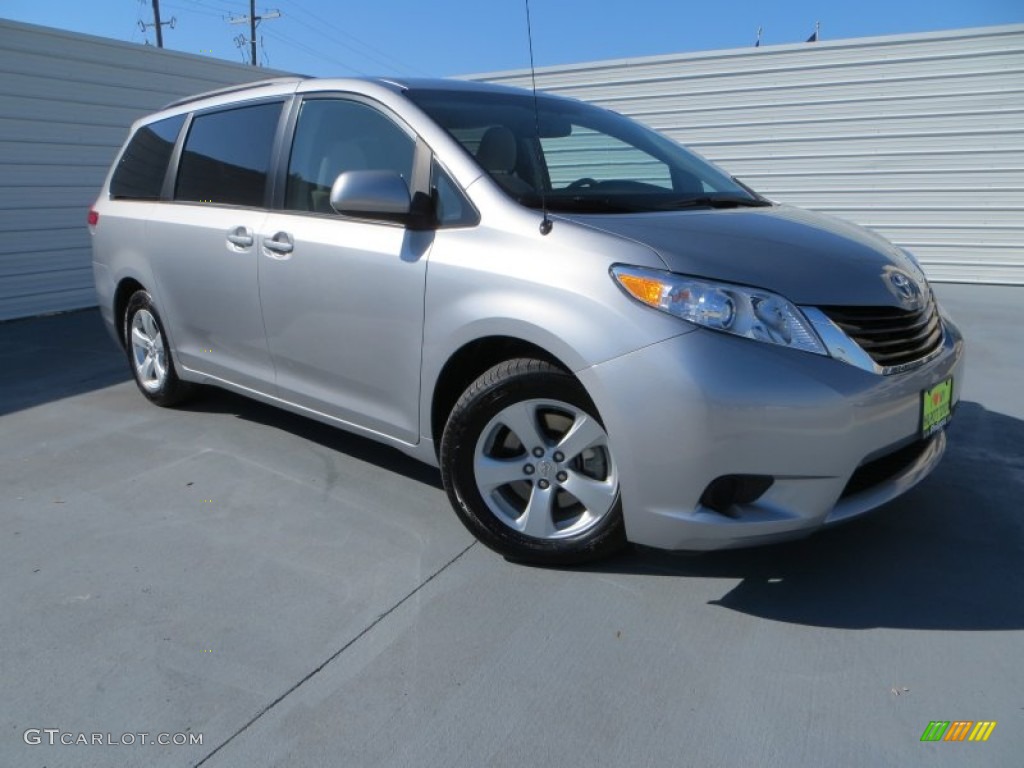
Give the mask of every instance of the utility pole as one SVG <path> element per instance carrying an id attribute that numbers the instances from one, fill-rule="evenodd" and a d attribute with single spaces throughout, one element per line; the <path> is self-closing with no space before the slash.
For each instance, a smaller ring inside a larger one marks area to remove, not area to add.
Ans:
<path id="1" fill-rule="evenodd" d="M 152 5 L 154 17 L 154 22 L 151 24 L 147 24 L 139 20 L 139 26 L 144 35 L 148 27 L 154 27 L 156 32 L 157 46 L 163 49 L 163 41 L 162 28 L 164 25 L 169 26 L 173 30 L 177 19 L 173 16 L 169 22 L 165 22 L 161 21 L 159 5 L 159 0 L 152 0 Z"/>
<path id="2" fill-rule="evenodd" d="M 257 21 L 255 11 L 255 0 L 250 0 L 250 12 L 249 16 L 250 22 L 250 35 L 251 57 L 251 63 L 253 67 L 257 67 L 257 53 L 256 30 Z"/>
<path id="3" fill-rule="evenodd" d="M 152 4 L 154 16 L 154 24 L 156 35 L 158 48 L 163 48 L 162 26 L 160 17 L 159 0 L 152 0 Z"/>
<path id="4" fill-rule="evenodd" d="M 247 42 L 250 44 L 251 58 L 251 66 L 258 67 L 257 51 L 256 28 L 259 22 L 268 19 L 272 19 L 282 17 L 279 10 L 268 11 L 261 15 L 257 15 L 255 11 L 255 0 L 250 0 L 250 12 L 248 16 L 230 17 L 225 20 L 231 24 L 239 24 L 248 23 L 250 27 L 250 35 L 247 41 L 243 34 L 235 38 L 236 45 L 240 48 Z"/>

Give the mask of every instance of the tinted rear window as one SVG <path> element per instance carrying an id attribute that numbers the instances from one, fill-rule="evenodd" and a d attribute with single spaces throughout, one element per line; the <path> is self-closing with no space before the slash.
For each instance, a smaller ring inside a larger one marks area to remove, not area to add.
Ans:
<path id="1" fill-rule="evenodd" d="M 181 200 L 259 207 L 263 206 L 271 154 L 282 103 L 268 103 L 199 115 L 194 118 L 185 142 L 179 167 L 175 198 Z"/>
<path id="2" fill-rule="evenodd" d="M 179 115 L 143 126 L 135 133 L 120 160 L 111 180 L 110 193 L 113 198 L 151 200 L 159 199 L 167 167 L 180 129 L 185 119 L 185 115 Z"/>

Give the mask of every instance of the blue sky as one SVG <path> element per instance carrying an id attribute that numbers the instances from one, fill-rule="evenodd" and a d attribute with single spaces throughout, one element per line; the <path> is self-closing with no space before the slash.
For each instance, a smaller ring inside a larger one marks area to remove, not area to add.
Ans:
<path id="1" fill-rule="evenodd" d="M 763 28 L 762 45 L 803 42 L 821 22 L 821 39 L 827 40 L 1024 22 L 1024 0 L 862 0 L 840 3 L 824 0 L 704 2 L 677 0 L 632 0 L 616 2 L 597 0 L 531 0 L 537 66 L 605 59 L 752 46 L 759 26 Z M 525 67 L 528 63 L 524 0 L 362 0 L 281 0 L 269 3 L 257 2 L 257 13 L 278 8 L 283 17 L 264 22 L 258 32 L 270 67 L 314 75 L 372 74 L 445 76 Z M 156 40 L 153 31 L 141 32 L 138 21 L 152 22 L 151 0 L 0 0 L 0 17 L 139 43 Z M 232 39 L 248 28 L 227 24 L 225 17 L 248 14 L 248 0 L 160 0 L 163 19 L 176 18 L 175 29 L 165 29 L 165 47 L 240 62 L 242 58 Z"/>

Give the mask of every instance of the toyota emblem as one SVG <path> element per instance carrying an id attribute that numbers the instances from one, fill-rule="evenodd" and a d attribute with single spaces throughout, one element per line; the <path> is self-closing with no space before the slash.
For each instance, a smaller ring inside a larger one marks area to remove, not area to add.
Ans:
<path id="1" fill-rule="evenodd" d="M 915 280 L 908 275 L 900 271 L 891 271 L 888 276 L 889 283 L 894 294 L 903 304 L 909 308 L 917 308 L 921 305 L 922 292 L 920 287 Z"/>

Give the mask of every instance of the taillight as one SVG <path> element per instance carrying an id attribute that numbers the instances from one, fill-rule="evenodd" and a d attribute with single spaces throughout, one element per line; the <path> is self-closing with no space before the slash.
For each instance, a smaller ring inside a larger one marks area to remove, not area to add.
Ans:
<path id="1" fill-rule="evenodd" d="M 87 222 L 89 226 L 97 226 L 99 219 L 99 215 L 97 211 L 93 209 L 90 209 L 87 216 Z"/>

